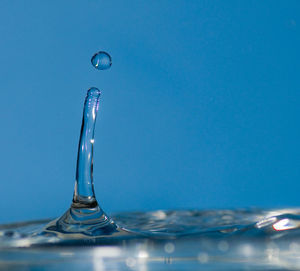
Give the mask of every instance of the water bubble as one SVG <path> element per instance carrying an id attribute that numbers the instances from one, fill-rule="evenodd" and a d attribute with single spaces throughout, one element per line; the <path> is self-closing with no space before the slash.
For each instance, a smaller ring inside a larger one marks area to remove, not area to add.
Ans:
<path id="1" fill-rule="evenodd" d="M 99 51 L 91 58 L 91 62 L 94 67 L 99 70 L 105 70 L 110 68 L 112 64 L 112 60 L 111 56 L 107 53 L 103 51 Z"/>
<path id="2" fill-rule="evenodd" d="M 136 260 L 134 258 L 130 257 L 126 259 L 126 264 L 127 266 L 132 268 L 133 267 L 136 265 Z"/>
<path id="3" fill-rule="evenodd" d="M 169 242 L 165 244 L 164 248 L 165 252 L 169 253 L 173 253 L 175 249 L 175 245 L 173 243 Z"/>
<path id="4" fill-rule="evenodd" d="M 252 256 L 254 252 L 254 248 L 249 244 L 245 244 L 244 246 L 243 244 L 239 250 L 244 256 L 248 257 Z"/>
<path id="5" fill-rule="evenodd" d="M 225 241 L 220 241 L 218 245 L 218 249 L 223 252 L 226 252 L 229 248 L 229 244 Z"/>
<path id="6" fill-rule="evenodd" d="M 209 258 L 208 254 L 204 252 L 200 252 L 198 255 L 198 257 L 197 257 L 199 262 L 202 263 L 207 263 L 209 259 Z"/>

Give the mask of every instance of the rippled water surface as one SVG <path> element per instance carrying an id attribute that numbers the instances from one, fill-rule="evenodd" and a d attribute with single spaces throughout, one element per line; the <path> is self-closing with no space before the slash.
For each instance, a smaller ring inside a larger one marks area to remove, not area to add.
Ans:
<path id="1" fill-rule="evenodd" d="M 265 210 L 253 209 L 241 209 L 239 210 L 216 210 L 164 211 L 120 213 L 112 216 L 113 220 L 121 230 L 106 236 L 90 236 L 82 234 L 44 234 L 50 220 L 4 225 L 0 226 L 0 269 L 10 269 L 53 270 L 64 268 L 71 268 L 77 270 L 84 268 L 91 270 L 296 270 L 300 269 L 300 209 Z"/>

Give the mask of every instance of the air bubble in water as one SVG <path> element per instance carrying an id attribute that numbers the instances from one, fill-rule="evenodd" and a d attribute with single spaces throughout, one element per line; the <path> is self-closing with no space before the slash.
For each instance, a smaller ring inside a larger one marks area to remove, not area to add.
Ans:
<path id="1" fill-rule="evenodd" d="M 100 51 L 94 55 L 91 59 L 91 62 L 94 67 L 99 70 L 105 70 L 110 68 L 112 64 L 112 61 L 111 56 L 107 53 L 103 51 Z"/>

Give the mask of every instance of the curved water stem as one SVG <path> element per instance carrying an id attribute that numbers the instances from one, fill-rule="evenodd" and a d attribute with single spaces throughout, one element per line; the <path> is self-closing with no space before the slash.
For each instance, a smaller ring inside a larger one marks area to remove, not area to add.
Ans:
<path id="1" fill-rule="evenodd" d="M 97 206 L 97 202 L 95 196 L 93 180 L 93 154 L 94 136 L 94 132 L 98 109 L 99 104 L 100 92 L 97 88 L 90 88 L 87 93 L 85 100 L 83 112 L 83 116 L 78 150 L 76 176 L 72 207 L 77 208 L 85 207 L 89 208 Z"/>
<path id="2" fill-rule="evenodd" d="M 98 109 L 100 95 L 100 91 L 96 88 L 90 88 L 87 93 L 84 104 L 83 116 L 79 143 L 78 152 L 75 187 L 73 197 L 72 205 L 60 218 L 49 223 L 45 228 L 43 233 L 45 234 L 53 233 L 63 238 L 67 236 L 67 238 L 78 238 L 79 234 L 85 237 L 102 237 L 123 234 L 128 234 L 115 224 L 110 217 L 108 217 L 98 204 L 95 195 L 93 181 L 93 155 L 94 133 L 95 126 Z"/>

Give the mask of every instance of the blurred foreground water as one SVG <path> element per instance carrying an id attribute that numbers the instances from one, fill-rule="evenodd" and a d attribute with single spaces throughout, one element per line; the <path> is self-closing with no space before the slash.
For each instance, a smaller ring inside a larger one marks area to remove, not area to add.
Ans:
<path id="1" fill-rule="evenodd" d="M 117 213 L 111 218 L 122 231 L 95 236 L 90 236 L 83 233 L 76 234 L 62 233 L 45 234 L 45 229 L 50 220 L 25 222 L 0 226 L 0 270 L 54 270 L 70 268 L 70 270 L 122 270 L 300 270 L 300 209 L 283 209 L 271 210 L 249 209 L 238 209 L 236 210 L 190 210 Z"/>

